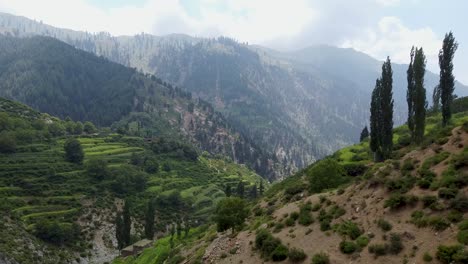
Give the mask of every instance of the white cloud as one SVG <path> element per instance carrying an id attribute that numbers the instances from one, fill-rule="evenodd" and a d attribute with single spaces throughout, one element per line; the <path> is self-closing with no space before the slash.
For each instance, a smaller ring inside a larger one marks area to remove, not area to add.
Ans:
<path id="1" fill-rule="evenodd" d="M 377 2 L 378 3 L 384 6 L 395 6 L 399 4 L 400 2 L 400 0 L 376 0 Z"/>
<path id="2" fill-rule="evenodd" d="M 342 47 L 352 47 L 380 59 L 385 59 L 389 55 L 393 62 L 400 63 L 409 63 L 409 53 L 412 46 L 424 47 L 423 48 L 427 58 L 428 68 L 436 73 L 438 69 L 438 54 L 442 41 L 434 32 L 431 28 L 426 27 L 415 29 L 411 29 L 405 26 L 399 18 L 395 17 L 383 17 L 378 23 L 377 27 L 373 28 L 368 28 L 362 36 L 344 42 Z"/>

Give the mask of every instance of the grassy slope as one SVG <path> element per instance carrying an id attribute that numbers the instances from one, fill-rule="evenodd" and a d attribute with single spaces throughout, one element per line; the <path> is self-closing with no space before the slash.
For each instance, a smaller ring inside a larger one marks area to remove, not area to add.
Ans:
<path id="1" fill-rule="evenodd" d="M 0 154 L 0 203 L 3 217 L 8 220 L 2 221 L 0 251 L 22 263 L 33 263 L 39 251 L 49 253 L 40 260 L 44 263 L 55 263 L 71 259 L 76 251 L 81 252 L 81 257 L 90 256 L 94 229 L 87 227 L 82 230 L 83 240 L 74 247 L 61 249 L 44 243 L 28 233 L 34 229 L 36 222 L 42 219 L 56 220 L 64 224 L 80 221 L 95 208 L 110 209 L 114 208 L 115 195 L 101 187 L 99 183 L 87 176 L 84 165 L 73 164 L 65 161 L 63 147 L 65 138 L 54 138 L 49 142 L 35 142 L 18 146 L 17 154 Z M 155 156 L 160 166 L 170 163 L 171 171 L 165 171 L 160 168 L 158 173 L 149 175 L 148 183 L 145 191 L 130 197 L 135 203 L 136 211 L 142 208 L 149 197 L 156 197 L 173 192 L 181 193 L 184 201 L 195 206 L 194 215 L 199 220 L 206 221 L 217 199 L 224 196 L 224 184 L 229 183 L 235 184 L 241 179 L 250 184 L 262 180 L 259 176 L 243 166 L 222 160 L 202 156 L 196 161 L 188 161 L 164 155 Z M 144 139 L 137 137 L 119 137 L 110 133 L 109 135 L 85 136 L 78 137 L 85 152 L 85 165 L 90 158 L 98 158 L 107 161 L 111 169 L 129 163 L 132 153 L 151 153 L 142 143 Z M 16 116 L 20 113 L 34 112 L 34 116 L 27 114 L 27 118 L 36 119 L 41 115 L 18 103 L 17 107 L 9 107 L 10 114 Z M 174 221 L 173 215 L 162 213 L 158 214 L 162 221 Z M 35 244 L 34 250 L 21 247 L 23 243 Z M 109 214 L 108 219 L 112 221 L 113 217 Z"/>

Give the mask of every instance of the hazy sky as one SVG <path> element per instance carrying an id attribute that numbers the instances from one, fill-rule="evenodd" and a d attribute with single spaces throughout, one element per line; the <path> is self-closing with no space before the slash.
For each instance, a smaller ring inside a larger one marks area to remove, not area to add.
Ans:
<path id="1" fill-rule="evenodd" d="M 211 37 L 223 35 L 232 37 L 240 41 L 264 45 L 275 49 L 286 50 L 301 48 L 316 44 L 326 44 L 357 49 L 379 59 L 384 59 L 388 54 L 396 63 L 408 63 L 409 52 L 412 45 L 422 46 L 426 52 L 429 69 L 438 73 L 438 51 L 445 33 L 451 29 L 459 43 L 459 48 L 455 60 L 455 77 L 468 85 L 468 20 L 468 1 L 462 0 L 296 0 L 112 0 L 0 0 L 0 11 L 21 15 L 55 26 L 91 32 L 106 31 L 116 35 L 131 35 L 143 32 L 159 35 L 174 33 L 183 33 L 195 36 Z"/>

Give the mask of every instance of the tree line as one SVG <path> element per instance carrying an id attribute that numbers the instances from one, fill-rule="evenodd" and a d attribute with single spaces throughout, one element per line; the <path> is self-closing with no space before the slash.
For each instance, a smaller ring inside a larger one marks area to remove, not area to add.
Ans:
<path id="1" fill-rule="evenodd" d="M 391 157 L 393 146 L 393 76 L 390 58 L 387 56 L 387 60 L 383 63 L 381 75 L 376 81 L 375 89 L 373 89 L 370 108 L 370 133 L 367 126 L 361 132 L 360 138 L 361 142 L 370 136 L 370 148 L 374 155 L 374 161 L 380 162 Z M 426 91 L 424 80 L 427 60 L 422 47 L 418 48 L 413 46 L 410 52 L 410 61 L 407 72 L 407 93 L 408 115 L 406 124 L 410 132 L 411 142 L 418 145 L 422 143 L 424 137 L 426 116 L 428 109 L 428 104 L 426 98 Z M 443 43 L 438 55 L 440 71 L 439 78 L 439 84 L 433 89 L 433 104 L 432 111 L 435 112 L 441 111 L 442 117 L 442 126 L 445 127 L 449 124 L 452 114 L 452 104 L 455 97 L 454 93 L 455 78 L 453 74 L 453 59 L 458 46 L 452 32 L 448 32 L 445 36 Z"/>

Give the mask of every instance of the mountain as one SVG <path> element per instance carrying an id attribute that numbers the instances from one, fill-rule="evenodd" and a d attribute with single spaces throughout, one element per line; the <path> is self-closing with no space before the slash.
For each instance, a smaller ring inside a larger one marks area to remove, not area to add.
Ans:
<path id="1" fill-rule="evenodd" d="M 49 37 L 20 38 L 0 36 L 0 96 L 19 101 L 39 110 L 62 118 L 69 117 L 74 120 L 91 121 L 100 126 L 112 126 L 116 130 L 125 134 L 148 137 L 168 136 L 186 140 L 203 150 L 216 154 L 224 155 L 239 163 L 246 164 L 264 176 L 271 179 L 278 178 L 278 173 L 281 169 L 276 161 L 274 156 L 260 149 L 231 124 L 206 101 L 191 98 L 190 93 L 166 83 L 155 77 L 140 73 L 135 70 L 96 56 Z"/>
<path id="2" fill-rule="evenodd" d="M 170 236 L 159 239 L 152 247 L 133 257 L 118 257 L 113 264 L 148 264 L 155 259 L 171 263 L 301 263 L 422 263 L 461 264 L 468 261 L 468 106 L 466 97 L 456 103 L 458 111 L 453 116 L 451 125 L 442 128 L 440 114 L 428 116 L 424 143 L 419 146 L 408 144 L 409 131 L 406 125 L 394 129 L 394 157 L 381 163 L 373 163 L 368 140 L 339 150 L 332 155 L 305 168 L 296 174 L 270 187 L 262 198 L 248 206 L 248 213 L 244 222 L 232 230 L 220 231 L 221 220 L 207 228 L 195 229 L 189 238 L 171 240 Z"/>
<path id="3" fill-rule="evenodd" d="M 147 73 L 155 74 L 162 79 L 190 91 L 194 97 L 208 101 L 234 126 L 260 148 L 274 155 L 284 169 L 279 175 L 284 176 L 306 166 L 317 159 L 325 156 L 342 147 L 357 141 L 360 130 L 368 123 L 370 93 L 380 72 L 381 62 L 364 54 L 351 49 L 344 49 L 328 46 L 316 46 L 292 52 L 281 52 L 237 42 L 227 38 L 207 39 L 175 34 L 161 37 L 145 34 L 115 37 L 106 33 L 92 34 L 53 27 L 22 17 L 0 14 L 0 31 L 17 36 L 43 35 L 57 38 L 79 48 Z M 395 125 L 402 124 L 406 118 L 406 65 L 394 64 Z M 426 84 L 428 97 L 432 94 L 432 88 L 437 84 L 438 76 L 427 71 Z M 468 87 L 457 82 L 456 94 L 468 95 Z"/>
<path id="4" fill-rule="evenodd" d="M 145 212 L 149 202 L 154 204 L 154 231 L 157 236 L 168 235 L 171 226 L 198 226 L 209 222 L 217 201 L 225 197 L 226 186 L 234 187 L 242 184 L 245 188 L 245 198 L 249 199 L 252 187 L 262 183 L 265 188 L 269 186 L 259 175 L 246 167 L 225 159 L 204 154 L 199 155 L 195 149 L 182 141 L 165 136 L 150 140 L 143 137 L 117 134 L 104 129 L 88 131 L 89 123 L 81 124 L 70 119 L 64 120 L 32 109 L 20 103 L 0 97 L 0 217 L 0 263 L 107 263 L 119 255 L 116 238 L 115 220 L 124 202 L 131 204 L 132 241 L 144 237 Z M 74 138 L 81 148 L 84 155 L 82 162 L 69 160 L 65 146 Z"/>

